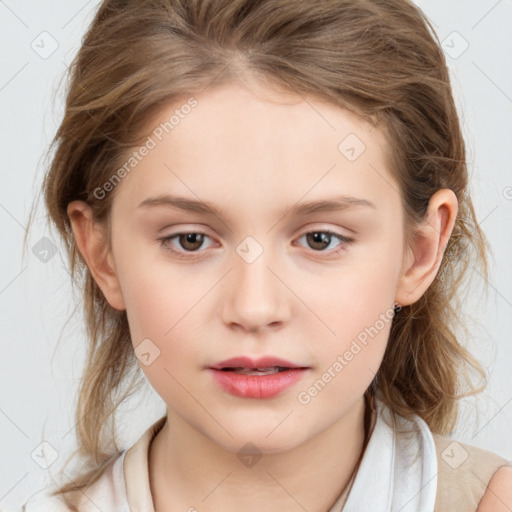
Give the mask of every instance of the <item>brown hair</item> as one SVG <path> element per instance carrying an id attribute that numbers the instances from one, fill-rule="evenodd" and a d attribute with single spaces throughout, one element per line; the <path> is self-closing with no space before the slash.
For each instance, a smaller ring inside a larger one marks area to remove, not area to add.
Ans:
<path id="1" fill-rule="evenodd" d="M 55 150 L 44 183 L 44 197 L 49 216 L 65 243 L 69 255 L 72 278 L 82 286 L 85 318 L 90 343 L 76 410 L 78 451 L 84 462 L 82 472 L 55 493 L 78 492 L 97 479 L 105 467 L 119 452 L 116 446 L 114 412 L 123 399 L 135 390 L 141 372 L 133 353 L 126 313 L 112 309 L 96 284 L 75 245 L 66 208 L 72 200 L 85 200 L 91 207 L 97 220 L 108 223 L 114 193 L 100 200 L 93 193 L 114 175 L 127 150 L 139 140 L 150 114 L 169 101 L 233 79 L 258 78 L 289 91 L 325 99 L 369 119 L 378 120 L 390 140 L 394 172 L 400 185 L 408 233 L 423 219 L 431 196 L 442 187 L 453 190 L 460 204 L 456 223 L 439 271 L 431 286 L 417 302 L 396 312 L 382 366 L 366 394 L 373 397 L 377 391 L 392 410 L 404 416 L 419 414 L 436 434 L 452 431 L 457 417 L 457 399 L 475 391 L 468 370 L 476 370 L 485 381 L 483 369 L 456 338 L 455 331 L 460 309 L 457 295 L 471 260 L 480 263 L 486 276 L 486 240 L 478 227 L 468 189 L 465 149 L 443 52 L 430 24 L 419 8 L 407 0 L 105 0 L 100 7 L 69 70 L 69 79 L 64 117 L 49 150 Z"/>

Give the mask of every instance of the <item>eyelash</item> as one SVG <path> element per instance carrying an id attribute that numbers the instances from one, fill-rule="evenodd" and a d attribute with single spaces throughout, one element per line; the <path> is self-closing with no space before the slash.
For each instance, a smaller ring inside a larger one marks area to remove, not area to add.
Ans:
<path id="1" fill-rule="evenodd" d="M 165 243 L 182 235 L 195 234 L 204 236 L 210 238 L 208 234 L 202 231 L 191 231 L 187 232 L 182 232 L 158 239 L 161 243 L 162 248 L 167 251 L 180 258 L 191 258 L 190 254 L 196 253 L 199 251 L 178 251 L 170 247 Z M 299 238 L 301 238 L 306 235 L 314 233 L 319 233 L 326 234 L 330 236 L 338 238 L 342 243 L 347 244 L 351 243 L 355 239 L 344 236 L 329 230 L 314 230 L 303 233 Z M 338 254 L 344 250 L 346 250 L 342 248 L 331 250 L 330 251 L 318 250 L 312 250 L 312 251 L 320 254 L 325 253 L 331 255 Z"/>

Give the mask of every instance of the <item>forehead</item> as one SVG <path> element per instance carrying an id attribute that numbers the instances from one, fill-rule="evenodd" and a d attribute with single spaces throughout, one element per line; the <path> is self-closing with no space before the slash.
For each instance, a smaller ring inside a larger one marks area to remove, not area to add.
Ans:
<path id="1" fill-rule="evenodd" d="M 389 170 L 389 149 L 385 135 L 379 129 L 343 108 L 319 99 L 262 88 L 249 89 L 239 84 L 226 84 L 214 88 L 210 86 L 202 93 L 176 99 L 154 112 L 147 124 L 144 135 L 147 145 L 151 146 L 119 185 L 123 204 L 129 203 L 131 209 L 149 197 L 165 192 L 198 198 L 222 194 L 222 201 L 257 211 L 263 207 L 281 209 L 283 203 L 293 203 L 303 198 L 313 200 L 316 196 L 334 192 L 357 196 L 373 196 L 377 203 L 386 199 L 386 192 L 397 195 L 397 187 Z"/>

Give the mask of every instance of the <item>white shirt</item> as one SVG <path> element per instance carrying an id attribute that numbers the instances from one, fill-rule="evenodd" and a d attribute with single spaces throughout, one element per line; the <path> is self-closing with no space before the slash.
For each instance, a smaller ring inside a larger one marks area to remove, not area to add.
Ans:
<path id="1" fill-rule="evenodd" d="M 352 485 L 347 487 L 328 512 L 388 512 L 393 509 L 402 512 L 433 512 L 435 503 L 437 483 L 437 460 L 434 439 L 426 423 L 417 415 L 411 421 L 391 413 L 390 409 L 377 399 L 377 416 L 374 428 Z M 110 463 L 101 477 L 88 489 L 79 506 L 80 512 L 154 512 L 154 508 L 149 483 L 148 458 L 150 443 L 165 421 L 165 416 L 150 426 L 132 447 L 123 451 L 120 456 Z M 21 508 L 21 512 L 70 512 L 61 499 L 43 494 L 32 498 Z"/>

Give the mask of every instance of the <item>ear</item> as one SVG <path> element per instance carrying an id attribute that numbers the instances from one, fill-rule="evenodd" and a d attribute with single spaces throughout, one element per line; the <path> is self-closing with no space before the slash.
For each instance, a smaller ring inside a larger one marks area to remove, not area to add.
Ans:
<path id="1" fill-rule="evenodd" d="M 109 304 L 114 308 L 121 311 L 126 310 L 118 279 L 115 272 L 114 261 L 105 238 L 106 230 L 104 225 L 95 221 L 91 208 L 85 201 L 73 201 L 68 204 L 67 213 L 70 220 L 76 244 L 90 271 L 95 281 L 102 291 Z"/>
<path id="2" fill-rule="evenodd" d="M 449 189 L 439 189 L 430 199 L 427 212 L 424 221 L 416 228 L 412 246 L 406 252 L 399 281 L 397 287 L 395 302 L 403 306 L 412 304 L 420 298 L 433 281 L 440 267 L 443 255 L 455 224 L 458 210 L 458 203 L 455 193 Z"/>

